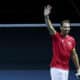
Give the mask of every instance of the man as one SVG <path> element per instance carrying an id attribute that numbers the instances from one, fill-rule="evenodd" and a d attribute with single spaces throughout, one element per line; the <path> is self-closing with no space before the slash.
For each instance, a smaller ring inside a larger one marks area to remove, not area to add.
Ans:
<path id="1" fill-rule="evenodd" d="M 69 72 L 69 61 L 71 56 L 73 60 L 77 70 L 77 74 L 76 74 L 77 76 L 80 75 L 80 72 L 79 61 L 75 47 L 76 46 L 76 42 L 74 38 L 68 34 L 70 30 L 70 24 L 69 20 L 66 20 L 62 21 L 61 27 L 60 28 L 61 32 L 60 33 L 56 31 L 54 27 L 53 27 L 49 18 L 49 17 L 51 10 L 52 7 L 49 5 L 47 5 L 44 9 L 44 15 L 45 21 L 48 26 L 48 29 L 51 36 L 52 42 L 52 50 L 53 54 L 52 59 L 50 64 L 50 68 L 51 80 L 68 80 Z"/>

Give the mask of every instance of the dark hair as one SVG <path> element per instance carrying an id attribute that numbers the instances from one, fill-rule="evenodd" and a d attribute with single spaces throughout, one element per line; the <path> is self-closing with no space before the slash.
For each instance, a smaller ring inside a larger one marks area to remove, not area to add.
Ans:
<path id="1" fill-rule="evenodd" d="M 65 21 L 65 23 L 70 23 L 70 20 L 66 19 L 62 21 L 61 22 L 61 27 Z"/>

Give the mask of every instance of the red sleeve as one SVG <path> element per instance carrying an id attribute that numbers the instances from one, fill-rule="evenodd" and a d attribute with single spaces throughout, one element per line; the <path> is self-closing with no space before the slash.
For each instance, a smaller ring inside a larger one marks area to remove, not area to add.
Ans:
<path id="1" fill-rule="evenodd" d="M 56 34 L 51 35 L 51 38 L 55 40 L 58 40 L 60 37 L 59 33 L 57 31 Z"/>

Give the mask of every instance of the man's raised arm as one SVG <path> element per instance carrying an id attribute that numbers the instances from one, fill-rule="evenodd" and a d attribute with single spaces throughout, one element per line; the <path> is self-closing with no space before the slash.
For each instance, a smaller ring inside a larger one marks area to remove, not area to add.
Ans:
<path id="1" fill-rule="evenodd" d="M 45 21 L 48 26 L 48 29 L 51 35 L 56 34 L 56 31 L 52 24 L 50 19 L 49 18 L 49 17 L 51 10 L 52 7 L 50 5 L 46 5 L 48 6 L 44 7 L 44 15 Z"/>

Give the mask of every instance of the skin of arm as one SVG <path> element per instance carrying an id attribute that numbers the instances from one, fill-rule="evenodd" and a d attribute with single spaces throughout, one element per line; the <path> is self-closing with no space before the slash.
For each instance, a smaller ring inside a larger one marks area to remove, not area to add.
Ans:
<path id="1" fill-rule="evenodd" d="M 56 34 L 56 31 L 52 24 L 50 18 L 49 20 L 49 16 L 45 16 L 45 22 L 48 26 L 48 29 L 50 33 L 50 35 Z"/>
<path id="2" fill-rule="evenodd" d="M 51 11 L 51 7 L 52 8 L 50 5 L 46 5 L 48 6 L 44 8 L 44 16 L 45 22 L 48 26 L 48 29 L 51 35 L 56 34 L 56 31 L 52 24 L 50 18 L 49 20 L 49 15 Z"/>
<path id="3" fill-rule="evenodd" d="M 73 48 L 72 53 L 72 59 L 74 63 L 77 70 L 78 73 L 80 68 L 79 63 L 79 59 L 75 48 Z"/>

